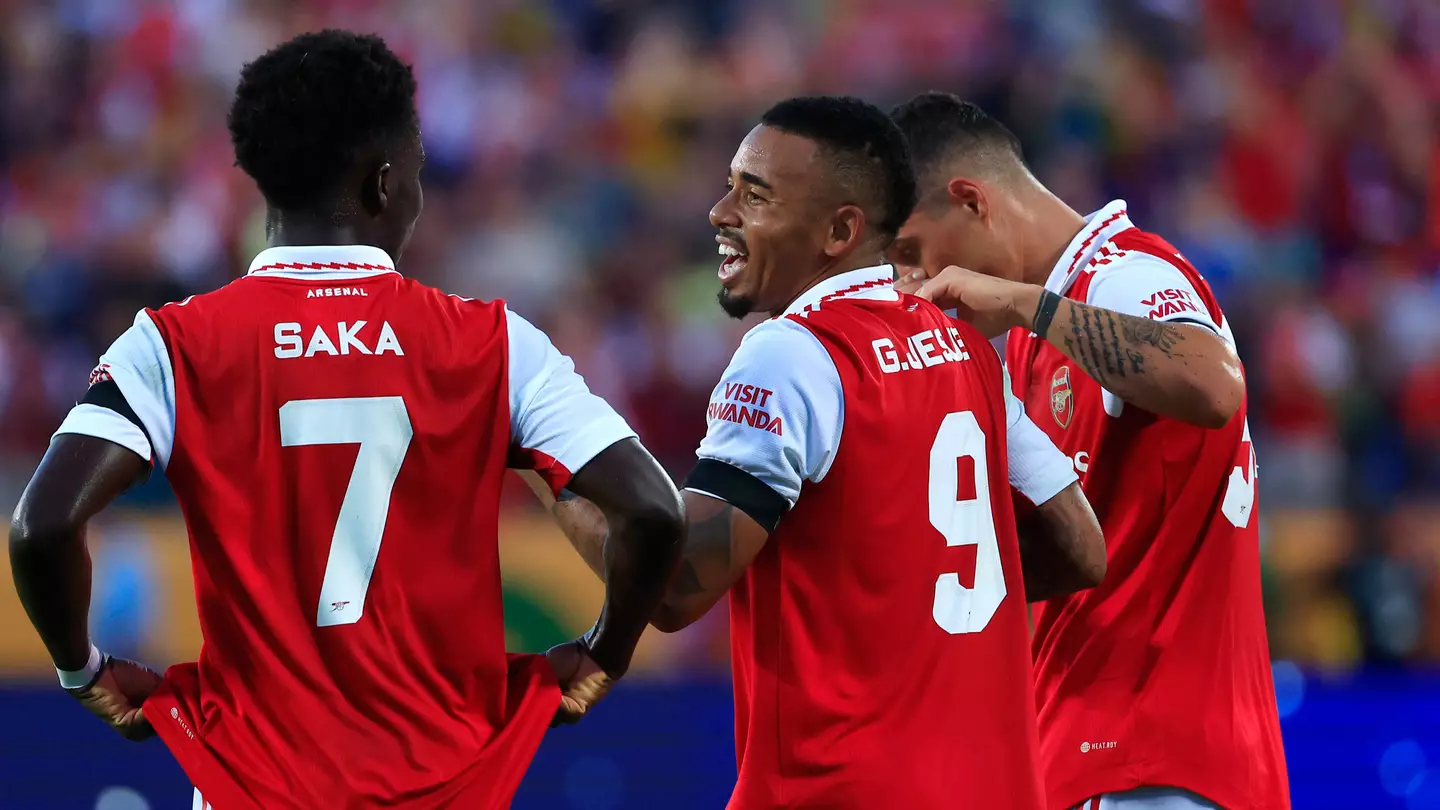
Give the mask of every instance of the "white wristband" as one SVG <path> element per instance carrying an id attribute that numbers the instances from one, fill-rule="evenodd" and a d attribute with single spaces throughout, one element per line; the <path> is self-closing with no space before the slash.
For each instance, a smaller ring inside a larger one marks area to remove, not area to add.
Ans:
<path id="1" fill-rule="evenodd" d="M 69 689 L 79 689 L 90 685 L 100 671 L 103 661 L 103 657 L 99 649 L 91 643 L 89 658 L 84 668 L 80 670 L 70 671 L 55 669 L 62 687 Z"/>

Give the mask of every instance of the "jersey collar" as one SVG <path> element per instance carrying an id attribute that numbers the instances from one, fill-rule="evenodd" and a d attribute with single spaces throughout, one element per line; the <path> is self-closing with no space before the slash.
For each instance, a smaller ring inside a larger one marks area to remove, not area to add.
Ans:
<path id="1" fill-rule="evenodd" d="M 797 315 L 803 317 L 818 309 L 827 301 L 844 298 L 897 301 L 900 295 L 894 290 L 894 271 L 891 265 L 886 264 L 850 271 L 822 280 L 802 293 L 785 311 L 783 315 Z"/>
<path id="2" fill-rule="evenodd" d="M 1045 287 L 1052 292 L 1063 295 L 1100 249 L 1115 235 L 1134 226 L 1128 217 L 1126 201 L 1114 200 L 1086 217 L 1086 224 L 1072 240 L 1049 275 Z"/>
<path id="3" fill-rule="evenodd" d="M 383 249 L 367 245 L 288 246 L 268 248 L 259 253 L 250 264 L 248 275 L 293 278 L 309 280 L 334 280 L 362 278 L 396 271 L 393 260 Z"/>

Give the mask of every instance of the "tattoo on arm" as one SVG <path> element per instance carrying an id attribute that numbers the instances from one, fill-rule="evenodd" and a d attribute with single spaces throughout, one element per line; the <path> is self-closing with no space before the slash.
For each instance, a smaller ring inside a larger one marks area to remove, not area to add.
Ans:
<path id="1" fill-rule="evenodd" d="M 731 521 L 733 507 L 727 505 L 714 515 L 690 524 L 688 537 L 683 554 L 680 569 L 671 585 L 671 594 L 681 597 L 698 595 L 706 591 L 705 579 L 710 579 L 714 573 L 719 572 L 721 576 L 727 576 L 733 556 Z M 702 580 L 702 570 L 706 574 Z"/>
<path id="2" fill-rule="evenodd" d="M 604 582 L 606 575 L 606 552 L 610 535 L 610 527 L 604 513 L 593 503 L 563 489 L 561 496 L 552 507 L 551 512 L 562 531 L 591 570 Z"/>
<path id="3" fill-rule="evenodd" d="M 1175 348 L 1186 339 L 1183 331 L 1171 325 L 1146 318 L 1122 314 L 1069 300 L 1071 311 L 1069 332 L 1063 339 L 1065 353 L 1077 361 L 1088 375 L 1105 387 L 1112 379 L 1145 374 L 1147 353 L 1157 352 L 1167 357 L 1173 357 Z"/>

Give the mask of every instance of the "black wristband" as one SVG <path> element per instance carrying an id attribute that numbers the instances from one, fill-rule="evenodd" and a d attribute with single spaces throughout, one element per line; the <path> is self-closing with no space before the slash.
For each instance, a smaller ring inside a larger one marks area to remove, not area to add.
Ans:
<path id="1" fill-rule="evenodd" d="M 603 614 L 601 618 L 592 628 L 579 638 L 575 642 L 585 654 L 591 658 L 610 678 L 618 680 L 628 668 L 629 660 L 625 662 L 623 667 L 616 666 L 617 662 L 609 661 L 608 648 L 602 649 L 597 656 L 596 649 L 596 643 L 600 641 L 601 625 L 604 619 Z"/>
<path id="2" fill-rule="evenodd" d="M 1032 322 L 1032 332 L 1041 338 L 1045 339 L 1053 318 L 1057 311 L 1060 302 L 1064 299 L 1059 295 L 1047 289 L 1042 291 L 1039 303 Z"/>

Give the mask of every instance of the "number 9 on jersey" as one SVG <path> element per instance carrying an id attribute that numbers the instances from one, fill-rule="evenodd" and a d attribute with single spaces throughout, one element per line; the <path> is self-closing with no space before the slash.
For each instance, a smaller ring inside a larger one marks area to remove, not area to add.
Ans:
<path id="1" fill-rule="evenodd" d="M 1001 562 L 990 494 L 985 435 L 972 411 L 949 413 L 942 422 L 930 452 L 928 483 L 929 520 L 950 547 L 976 545 L 974 588 L 964 588 L 957 573 L 943 573 L 937 578 L 932 612 L 936 624 L 950 634 L 977 633 L 985 629 L 1006 595 L 1006 586 Z M 963 458 L 974 464 L 965 464 L 967 474 L 973 468 L 973 485 L 960 479 Z M 961 484 L 966 487 L 962 499 Z"/>

